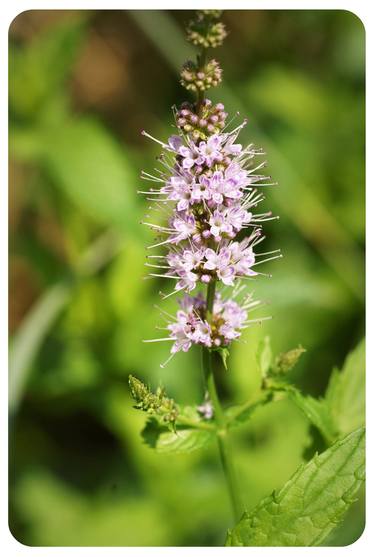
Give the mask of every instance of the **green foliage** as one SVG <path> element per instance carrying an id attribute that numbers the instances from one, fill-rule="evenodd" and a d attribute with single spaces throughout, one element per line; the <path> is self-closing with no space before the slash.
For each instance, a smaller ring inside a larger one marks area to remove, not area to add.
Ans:
<path id="1" fill-rule="evenodd" d="M 80 118 L 79 120 L 71 119 L 66 120 L 58 129 L 47 130 L 43 139 L 43 160 L 55 184 L 80 208 L 102 223 L 110 224 L 139 237 L 140 233 L 137 215 L 138 211 L 135 199 L 135 190 L 128 185 L 135 183 L 136 179 L 125 154 L 115 140 L 100 123 L 90 118 Z"/>
<path id="2" fill-rule="evenodd" d="M 307 418 L 321 433 L 328 444 L 330 444 L 337 438 L 337 432 L 334 425 L 327 402 L 323 399 L 317 399 L 308 395 L 304 395 L 296 388 L 289 386 L 287 386 L 286 391 L 289 397 L 304 414 Z"/>
<path id="3" fill-rule="evenodd" d="M 200 429 L 196 429 L 188 427 L 178 426 L 172 431 L 155 419 L 151 417 L 147 422 L 145 427 L 142 432 L 142 436 L 146 444 L 150 447 L 161 453 L 187 453 L 204 447 L 216 438 L 215 430 Z"/>
<path id="4" fill-rule="evenodd" d="M 260 397 L 255 400 L 251 400 L 248 402 L 241 405 L 233 406 L 229 407 L 225 412 L 226 417 L 228 421 L 228 426 L 233 427 L 241 425 L 249 420 L 257 409 L 262 406 L 273 400 L 273 392 L 265 392 Z"/>
<path id="5" fill-rule="evenodd" d="M 315 546 L 321 544 L 326 537 L 342 518 L 343 515 L 353 501 L 364 479 L 365 437 L 364 429 L 360 428 L 341 440 L 337 441 L 334 445 L 299 469 L 281 489 L 262 501 L 251 513 L 246 513 L 237 525 L 229 532 L 226 543 L 227 546 Z"/>
<path id="6" fill-rule="evenodd" d="M 354 350 L 348 355 L 342 371 L 334 370 L 330 378 L 325 397 L 330 413 L 336 429 L 341 434 L 345 434 L 356 428 L 364 425 L 365 421 L 365 342 L 363 339 Z"/>
<path id="7" fill-rule="evenodd" d="M 278 357 L 274 366 L 270 368 L 264 383 L 266 390 L 281 392 L 285 393 L 300 409 L 315 427 L 319 429 L 327 443 L 330 444 L 341 435 L 346 434 L 363 425 L 365 420 L 365 344 L 363 340 L 353 352 L 349 354 L 341 373 L 336 370 L 333 372 L 324 398 L 316 399 L 308 395 L 304 395 L 295 387 L 283 381 L 273 379 L 274 371 L 276 366 L 276 377 L 278 372 L 277 362 L 282 362 L 283 374 L 290 369 L 290 363 L 295 361 L 304 350 L 300 348 Z"/>
<path id="8" fill-rule="evenodd" d="M 44 34 L 37 37 L 27 49 L 16 47 L 10 47 L 9 74 L 9 90 L 10 106 L 16 115 L 30 119 L 35 119 L 46 103 L 55 95 L 59 95 L 64 82 L 70 73 L 79 48 L 84 38 L 84 21 L 80 18 L 73 22 L 63 23 Z"/>

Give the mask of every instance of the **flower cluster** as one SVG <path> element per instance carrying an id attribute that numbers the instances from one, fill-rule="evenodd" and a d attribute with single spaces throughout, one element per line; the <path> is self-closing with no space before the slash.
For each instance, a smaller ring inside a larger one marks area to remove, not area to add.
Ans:
<path id="1" fill-rule="evenodd" d="M 192 104 L 187 102 L 184 102 L 176 114 L 176 125 L 184 132 L 189 133 L 194 140 L 206 140 L 209 135 L 214 134 L 218 134 L 225 126 L 227 114 L 224 110 L 224 106 L 221 102 L 214 105 L 209 99 L 205 99 L 200 105 L 199 115 Z"/>
<path id="2" fill-rule="evenodd" d="M 216 86 L 221 82 L 222 76 L 222 70 L 216 60 L 212 59 L 202 67 L 191 61 L 187 61 L 184 65 L 181 72 L 181 84 L 187 89 L 195 92 L 200 91 L 204 92 L 211 87 Z"/>
<path id="3" fill-rule="evenodd" d="M 218 20 L 221 15 L 221 10 L 198 10 L 195 18 L 188 23 L 187 34 L 187 39 L 196 46 L 207 48 L 214 48 L 220 46 L 227 35 L 226 29 L 224 24 Z"/>
<path id="4" fill-rule="evenodd" d="M 172 354 L 182 350 L 185 352 L 190 348 L 192 344 L 197 344 L 211 348 L 224 347 L 228 345 L 233 340 L 240 336 L 240 331 L 246 326 L 247 320 L 247 313 L 248 303 L 242 307 L 233 300 L 223 300 L 220 294 L 216 294 L 213 309 L 211 323 L 206 320 L 207 310 L 206 302 L 202 295 L 193 296 L 185 295 L 180 302 L 180 309 L 177 313 L 175 322 L 168 324 L 167 328 L 170 333 L 170 339 L 175 340 L 171 350 Z"/>

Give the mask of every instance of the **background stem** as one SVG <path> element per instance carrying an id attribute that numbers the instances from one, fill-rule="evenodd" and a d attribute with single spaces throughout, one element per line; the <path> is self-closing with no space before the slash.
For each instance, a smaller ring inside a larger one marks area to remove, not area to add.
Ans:
<path id="1" fill-rule="evenodd" d="M 228 430 L 224 413 L 217 393 L 212 360 L 213 354 L 208 348 L 202 348 L 202 365 L 206 383 L 207 390 L 214 409 L 214 415 L 219 428 L 217 436 L 221 460 L 232 505 L 232 508 L 235 521 L 240 519 L 244 511 L 244 507 L 240 497 L 237 482 L 235 471 L 231 456 L 228 434 Z M 211 321 L 216 285 L 214 280 L 208 284 L 207 295 L 207 320 Z"/>

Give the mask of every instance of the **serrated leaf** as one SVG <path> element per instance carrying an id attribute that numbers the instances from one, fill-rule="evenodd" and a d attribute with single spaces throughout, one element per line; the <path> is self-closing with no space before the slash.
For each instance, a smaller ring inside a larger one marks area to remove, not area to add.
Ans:
<path id="1" fill-rule="evenodd" d="M 328 405 L 324 399 L 316 399 L 308 395 L 304 395 L 296 388 L 288 386 L 287 392 L 289 397 L 300 409 L 314 426 L 317 427 L 322 434 L 328 444 L 331 444 L 337 437 L 337 432 L 334 426 Z"/>
<path id="2" fill-rule="evenodd" d="M 304 395 L 295 387 L 283 381 L 275 381 L 271 379 L 267 379 L 266 388 L 274 392 L 280 392 L 285 393 L 288 397 L 303 413 L 306 417 L 314 426 L 318 428 L 329 446 L 337 437 L 337 432 L 334 426 L 328 405 L 324 399 L 316 399 L 308 395 Z"/>
<path id="3" fill-rule="evenodd" d="M 271 365 L 272 361 L 272 352 L 270 344 L 270 337 L 266 335 L 260 342 L 256 354 L 256 360 L 262 377 L 265 377 Z"/>
<path id="4" fill-rule="evenodd" d="M 155 418 L 151 418 L 147 422 L 145 427 L 142 432 L 142 436 L 145 442 L 150 448 L 154 448 L 157 452 L 164 453 L 184 453 L 193 451 L 204 447 L 213 440 L 216 436 L 214 431 L 177 426 L 176 431 L 172 431 L 163 425 Z"/>
<path id="5" fill-rule="evenodd" d="M 333 422 L 339 433 L 345 434 L 356 428 L 364 425 L 365 421 L 365 341 L 363 340 L 348 356 L 346 360 L 342 371 L 334 370 L 331 376 L 325 397 L 328 406 L 331 413 Z"/>
<path id="6" fill-rule="evenodd" d="M 281 490 L 264 499 L 251 513 L 245 513 L 239 523 L 229 532 L 226 542 L 226 546 L 319 546 L 340 520 L 355 496 L 364 479 L 365 439 L 365 428 L 360 428 L 337 442 L 324 452 L 299 468 Z"/>

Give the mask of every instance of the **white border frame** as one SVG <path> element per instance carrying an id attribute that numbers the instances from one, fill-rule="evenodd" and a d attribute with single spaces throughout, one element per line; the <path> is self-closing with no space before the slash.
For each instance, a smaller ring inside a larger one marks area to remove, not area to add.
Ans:
<path id="1" fill-rule="evenodd" d="M 164 547 L 156 548 L 110 547 L 30 547 L 23 545 L 12 536 L 8 528 L 8 437 L 6 425 L 8 419 L 7 410 L 7 333 L 8 325 L 5 308 L 0 321 L 1 333 L 1 357 L 2 363 L 1 392 L 3 399 L 1 406 L 1 475 L 2 494 L 0 506 L 0 547 L 10 557 L 14 555 L 88 557 L 103 555 L 129 555 L 139 557 L 145 555 L 158 555 L 163 556 L 200 554 L 209 555 L 247 554 L 255 557 L 273 555 L 282 556 L 316 554 L 320 557 L 333 557 L 345 555 L 363 556 L 375 550 L 375 537 L 373 528 L 374 508 L 374 490 L 375 472 L 373 418 L 374 408 L 370 396 L 375 393 L 374 364 L 375 343 L 372 338 L 371 317 L 374 307 L 374 294 L 368 285 L 375 285 L 374 239 L 375 220 L 372 213 L 375 208 L 374 151 L 373 133 L 374 109 L 371 100 L 375 99 L 373 54 L 375 18 L 371 18 L 372 13 L 371 0 L 342 1 L 318 0 L 311 2 L 304 0 L 275 1 L 267 0 L 233 0 L 226 2 L 219 0 L 192 0 L 175 5 L 171 2 L 156 2 L 140 0 L 128 3 L 115 0 L 108 3 L 99 0 L 83 1 L 38 1 L 33 4 L 25 1 L 15 0 L 10 4 L 3 0 L 0 21 L 1 83 L 1 129 L 4 136 L 2 146 L 7 143 L 8 107 L 7 87 L 8 79 L 7 57 L 8 49 L 8 28 L 15 17 L 24 11 L 39 9 L 43 10 L 60 9 L 120 10 L 137 9 L 185 9 L 189 10 L 205 8 L 279 10 L 348 10 L 361 19 L 366 31 L 366 96 L 371 101 L 367 105 L 366 130 L 367 180 L 368 188 L 366 188 L 367 252 L 366 262 L 367 280 L 366 294 L 367 304 L 366 324 L 367 342 L 367 397 L 370 402 L 367 409 L 367 465 L 368 475 L 366 491 L 366 527 L 364 533 L 354 544 L 344 547 L 298 548 L 283 547 L 277 548 L 218 548 Z M 0 287 L 6 303 L 8 286 L 7 277 L 8 231 L 7 227 L 8 185 L 8 166 L 7 153 L 3 146 L 0 152 L 1 194 L 0 242 L 3 264 Z"/>

